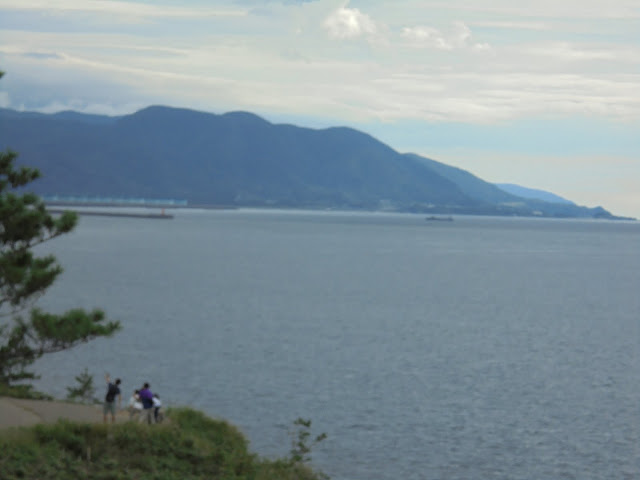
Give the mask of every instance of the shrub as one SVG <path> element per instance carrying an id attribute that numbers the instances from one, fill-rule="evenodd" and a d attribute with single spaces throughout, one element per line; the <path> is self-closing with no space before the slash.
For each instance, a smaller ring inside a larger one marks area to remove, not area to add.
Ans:
<path id="1" fill-rule="evenodd" d="M 249 452 L 247 440 L 237 428 L 225 421 L 212 419 L 195 410 L 180 408 L 167 411 L 168 421 L 160 425 L 149 425 L 133 422 L 111 425 L 79 423 L 63 421 L 53 424 L 0 432 L 0 471 L 2 480 L 32 479 L 47 480 L 65 480 L 69 478 L 108 480 L 319 480 L 327 477 L 315 472 L 306 464 L 286 458 L 273 460 L 263 459 Z"/>

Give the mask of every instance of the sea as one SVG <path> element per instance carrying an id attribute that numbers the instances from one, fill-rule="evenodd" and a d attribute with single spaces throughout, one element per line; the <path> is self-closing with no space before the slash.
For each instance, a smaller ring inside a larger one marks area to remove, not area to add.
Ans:
<path id="1" fill-rule="evenodd" d="M 248 437 L 251 450 L 266 459 L 289 455 L 296 418 L 310 419 L 312 437 L 326 432 L 327 438 L 311 448 L 312 465 L 336 480 L 403 479 L 640 479 L 640 226 L 639 222 L 457 216 L 451 221 L 426 220 L 423 214 L 241 209 L 234 210 L 175 209 L 171 220 L 81 216 L 77 230 L 37 247 L 38 254 L 55 254 L 65 271 L 38 304 L 53 313 L 77 307 L 105 309 L 109 319 L 120 320 L 123 329 L 111 338 L 94 340 L 60 353 L 46 355 L 33 366 L 41 377 L 35 387 L 62 399 L 85 367 L 93 377 L 102 398 L 105 372 L 122 379 L 124 401 L 146 381 L 168 406 L 190 406 L 235 424 Z"/>

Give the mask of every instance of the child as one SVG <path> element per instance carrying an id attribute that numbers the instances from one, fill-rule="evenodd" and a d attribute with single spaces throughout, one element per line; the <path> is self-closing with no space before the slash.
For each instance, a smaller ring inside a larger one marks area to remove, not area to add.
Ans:
<path id="1" fill-rule="evenodd" d="M 135 390 L 128 403 L 129 416 L 129 420 L 138 419 L 140 417 L 143 407 L 139 397 L 139 390 Z"/>
<path id="2" fill-rule="evenodd" d="M 162 405 L 159 395 L 157 393 L 153 395 L 153 399 L 154 417 L 155 423 L 159 423 L 162 422 L 163 416 L 161 412 L 160 414 L 160 409 Z"/>

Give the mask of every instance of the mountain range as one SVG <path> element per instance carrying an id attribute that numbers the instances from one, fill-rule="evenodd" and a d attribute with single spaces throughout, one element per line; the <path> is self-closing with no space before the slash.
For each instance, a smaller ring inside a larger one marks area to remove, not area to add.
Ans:
<path id="1" fill-rule="evenodd" d="M 273 124 L 249 112 L 231 112 L 220 115 L 178 108 L 152 106 L 129 115 L 114 117 L 67 112 L 48 114 L 0 109 L 0 148 L 11 148 L 19 153 L 19 163 L 39 168 L 44 176 L 33 184 L 34 191 L 42 196 L 171 199 L 186 201 L 189 205 L 381 210 L 428 213 L 600 218 L 619 219 L 601 207 L 589 208 L 566 201 L 546 201 L 488 183 L 466 171 L 415 154 L 399 152 L 363 132 L 345 127 L 313 129 L 286 124 Z"/>

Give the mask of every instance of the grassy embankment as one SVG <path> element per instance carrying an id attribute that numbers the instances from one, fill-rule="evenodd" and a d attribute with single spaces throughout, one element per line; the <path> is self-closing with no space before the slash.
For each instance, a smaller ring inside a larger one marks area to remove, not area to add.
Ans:
<path id="1" fill-rule="evenodd" d="M 76 423 L 62 420 L 52 425 L 42 424 L 27 428 L 12 429 L 0 432 L 0 470 L 2 480 L 28 479 L 51 480 L 83 479 L 108 480 L 150 479 L 165 480 L 201 479 L 214 480 L 319 480 L 326 477 L 321 472 L 315 472 L 307 465 L 292 458 L 271 460 L 262 458 L 249 452 L 247 440 L 235 427 L 224 421 L 212 419 L 197 411 L 185 407 L 167 411 L 168 422 L 151 426 L 134 422 L 111 425 Z"/>

